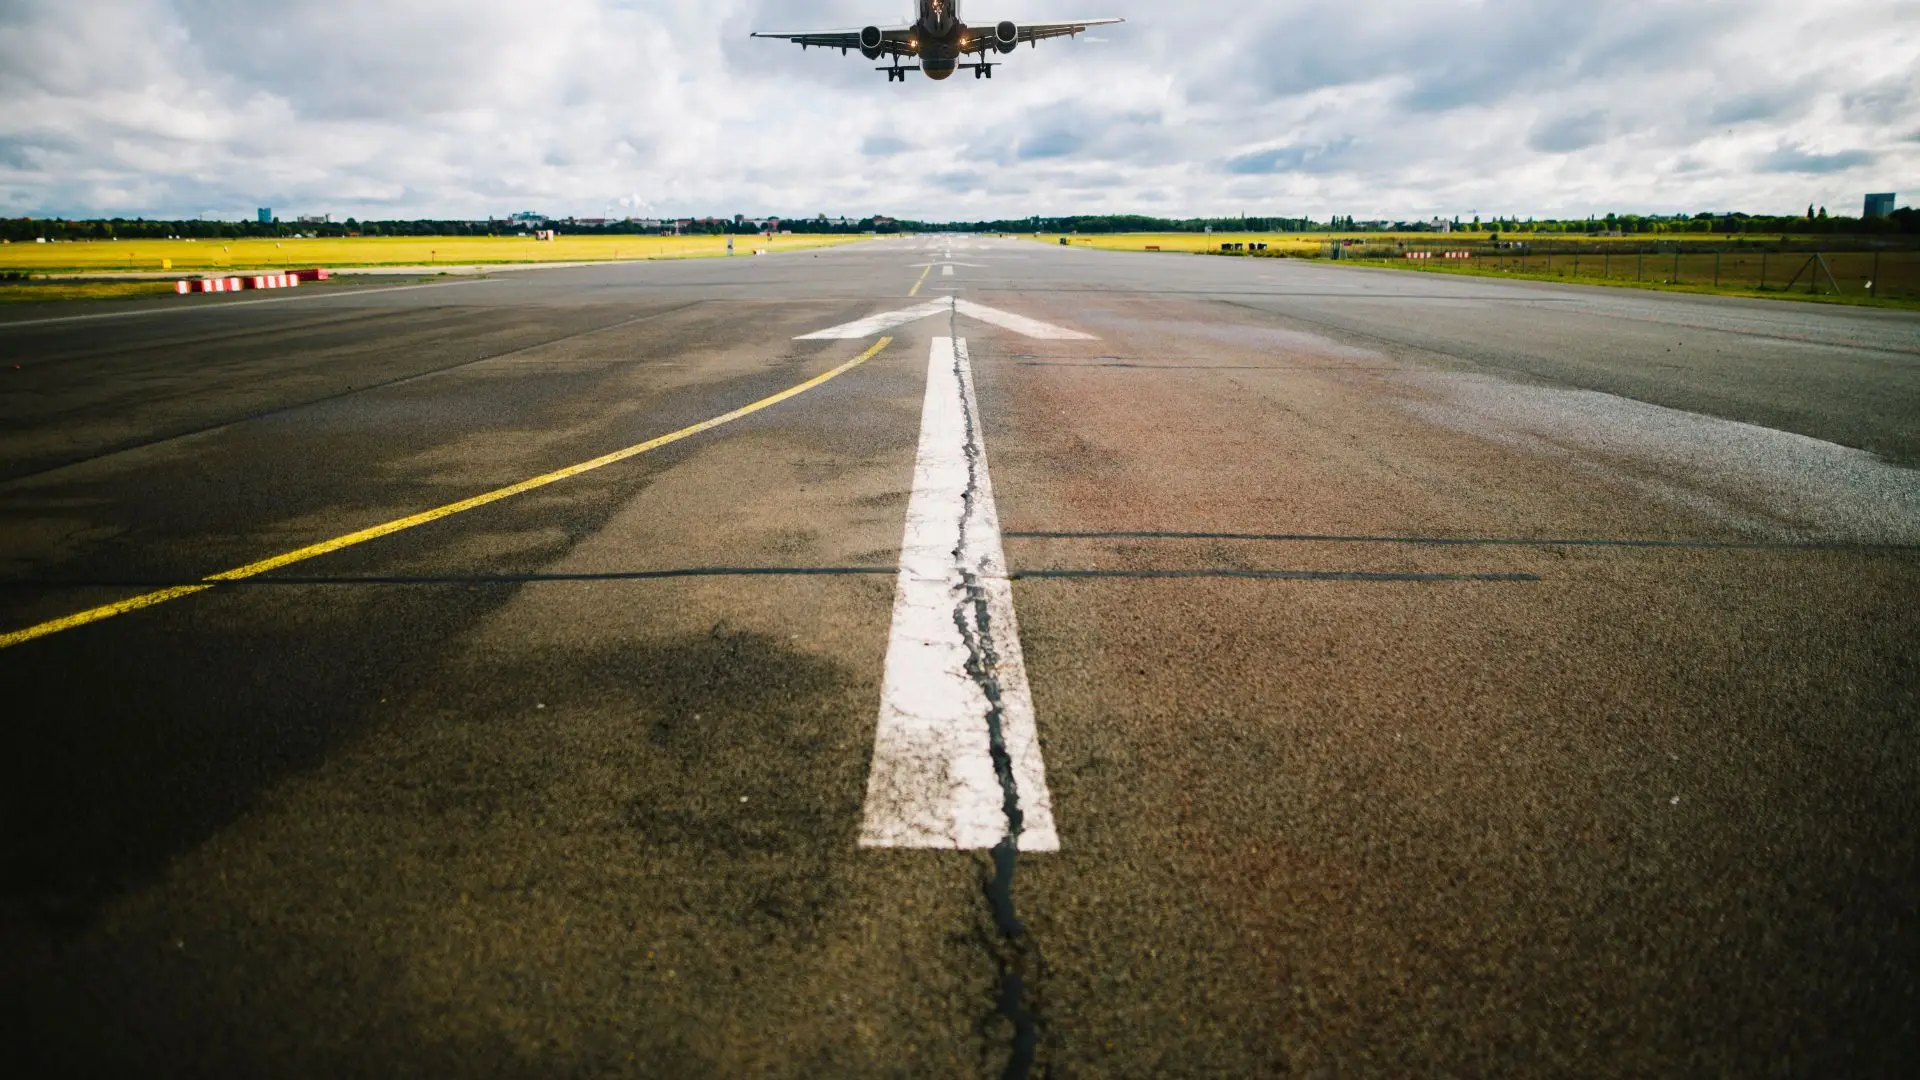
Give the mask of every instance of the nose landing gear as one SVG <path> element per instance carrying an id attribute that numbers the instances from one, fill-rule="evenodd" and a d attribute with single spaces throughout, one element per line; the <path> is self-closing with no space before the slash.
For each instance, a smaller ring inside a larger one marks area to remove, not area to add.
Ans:
<path id="1" fill-rule="evenodd" d="M 902 66 L 897 64 L 891 67 L 875 68 L 887 74 L 889 83 L 896 81 L 905 83 L 908 72 L 922 70 L 918 65 Z"/>

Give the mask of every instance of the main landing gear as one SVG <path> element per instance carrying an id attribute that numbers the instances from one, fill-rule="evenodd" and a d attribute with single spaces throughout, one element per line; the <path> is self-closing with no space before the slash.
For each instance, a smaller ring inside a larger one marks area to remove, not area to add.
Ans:
<path id="1" fill-rule="evenodd" d="M 964 68 L 972 68 L 976 79 L 984 78 L 991 79 L 993 68 L 997 65 L 990 63 L 983 62 L 976 64 L 965 64 L 960 66 Z"/>
<path id="2" fill-rule="evenodd" d="M 920 66 L 916 65 L 906 66 L 894 65 L 896 66 L 875 69 L 886 72 L 889 83 L 896 81 L 905 83 L 908 72 L 921 70 Z"/>

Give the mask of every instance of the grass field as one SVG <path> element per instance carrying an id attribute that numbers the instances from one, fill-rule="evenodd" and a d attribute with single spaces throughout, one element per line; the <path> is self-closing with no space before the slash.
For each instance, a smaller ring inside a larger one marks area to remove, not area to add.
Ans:
<path id="1" fill-rule="evenodd" d="M 512 237 L 380 237 L 299 240 L 103 241 L 0 245 L 0 270 L 48 274 L 178 271 L 184 276 L 203 272 L 313 267 L 343 268 L 393 266 L 486 265 L 524 263 L 696 258 L 725 256 L 726 236 L 563 236 L 551 242 Z M 797 235 L 772 237 L 735 236 L 736 255 L 750 256 L 755 250 L 788 251 L 860 241 L 860 236 Z"/>
<path id="2" fill-rule="evenodd" d="M 174 293 L 173 283 L 166 281 L 90 282 L 0 283 L 0 305 L 23 303 L 118 299 Z"/>
<path id="3" fill-rule="evenodd" d="M 1405 271 L 1560 282 L 1706 294 L 1794 300 L 1920 310 L 1920 254 L 1898 253 L 1885 254 L 1876 272 L 1871 254 L 1839 253 L 1824 256 L 1832 279 L 1822 270 L 1816 279 L 1805 271 L 1806 255 L 1762 257 L 1759 253 L 1726 254 L 1695 253 L 1672 256 L 1553 256 L 1551 268 L 1542 256 L 1457 262 L 1394 260 L 1355 260 L 1349 265 L 1381 267 Z M 1789 282 L 1797 272 L 1801 275 L 1789 290 Z"/>
<path id="4" fill-rule="evenodd" d="M 1402 244 L 1415 249 L 1443 250 L 1453 246 L 1481 248 L 1491 245 L 1497 237 L 1489 232 L 1464 231 L 1448 234 L 1417 232 L 1213 233 L 1158 233 L 1075 235 L 1065 237 L 1073 245 L 1103 250 L 1144 251 L 1153 246 L 1165 252 L 1219 252 L 1223 243 L 1267 242 L 1272 252 L 1296 255 L 1318 254 L 1326 243 L 1335 240 L 1351 240 L 1366 245 Z M 1498 239 L 1531 244 L 1535 250 L 1586 249 L 1598 253 L 1611 248 L 1629 250 L 1651 246 L 1747 246 L 1757 250 L 1780 239 L 1776 234 L 1746 234 L 1737 237 L 1702 233 L 1650 234 L 1607 237 L 1578 234 L 1535 234 L 1503 233 Z M 1051 233 L 1027 237 L 1051 245 L 1058 244 L 1063 234 Z M 1820 237 L 1798 236 L 1792 238 L 1796 246 L 1819 245 Z M 1835 241 L 1852 241 L 1847 236 Z"/>
<path id="5" fill-rule="evenodd" d="M 1366 248 L 1347 248 L 1350 263 L 1411 271 L 1572 282 L 1712 294 L 1782 298 L 1909 308 L 1920 306 L 1920 252 L 1908 250 L 1830 252 L 1822 256 L 1824 263 L 1810 263 L 1811 252 L 1761 251 L 1758 238 L 1735 250 L 1699 250 L 1729 247 L 1729 237 L 1693 234 L 1652 237 L 1525 236 L 1537 246 L 1530 252 L 1496 250 L 1486 233 L 1218 234 L 1128 234 L 1066 237 L 1072 245 L 1114 251 L 1218 253 L 1222 244 L 1268 243 L 1270 255 L 1321 258 L 1332 239 L 1356 239 Z M 1472 249 L 1471 260 L 1410 260 L 1391 250 L 1397 242 L 1412 250 Z M 1059 244 L 1060 235 L 1036 236 L 1042 243 Z M 1657 242 L 1668 250 L 1651 253 L 1643 250 Z"/>

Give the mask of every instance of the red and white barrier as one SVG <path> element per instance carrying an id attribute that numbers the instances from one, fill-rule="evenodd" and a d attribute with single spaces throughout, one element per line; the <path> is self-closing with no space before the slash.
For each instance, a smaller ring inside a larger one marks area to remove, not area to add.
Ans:
<path id="1" fill-rule="evenodd" d="M 204 278 L 188 281 L 176 282 L 176 292 L 183 294 L 190 292 L 206 293 L 223 292 L 237 292 L 242 290 L 243 283 L 241 278 Z"/>
<path id="2" fill-rule="evenodd" d="M 1469 259 L 1472 253 L 1468 251 L 1450 251 L 1443 254 L 1446 259 Z"/>
<path id="3" fill-rule="evenodd" d="M 331 279 L 329 271 L 322 268 L 286 272 L 277 274 L 214 278 L 184 279 L 175 282 L 176 294 L 236 292 L 246 290 L 297 288 L 302 281 L 322 281 Z"/>
<path id="4" fill-rule="evenodd" d="M 1405 256 L 1408 259 L 1413 260 L 1432 259 L 1432 252 L 1407 252 Z"/>

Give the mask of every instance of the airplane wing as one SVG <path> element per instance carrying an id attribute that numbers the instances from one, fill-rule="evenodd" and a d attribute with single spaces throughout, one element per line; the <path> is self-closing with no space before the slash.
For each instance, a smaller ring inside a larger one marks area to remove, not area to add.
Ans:
<path id="1" fill-rule="evenodd" d="M 753 32 L 752 37 L 787 40 L 799 44 L 804 48 L 815 47 L 838 49 L 844 53 L 861 49 L 861 29 L 800 32 Z M 881 53 L 898 57 L 915 55 L 910 41 L 913 35 L 913 27 L 891 27 L 882 29 Z"/>
<path id="2" fill-rule="evenodd" d="M 1036 43 L 1043 40 L 1065 36 L 1075 36 L 1086 31 L 1091 27 L 1124 23 L 1124 18 L 1103 18 L 1063 22 L 1016 23 L 1018 30 L 1016 43 Z M 983 22 L 978 24 L 985 36 L 977 35 L 967 43 L 966 51 L 983 53 L 995 49 L 997 44 L 992 29 L 997 24 L 993 22 Z"/>

